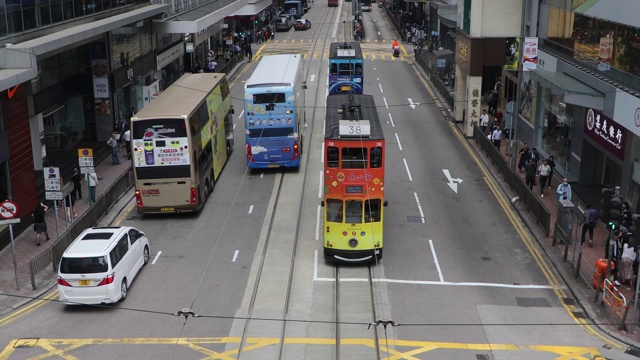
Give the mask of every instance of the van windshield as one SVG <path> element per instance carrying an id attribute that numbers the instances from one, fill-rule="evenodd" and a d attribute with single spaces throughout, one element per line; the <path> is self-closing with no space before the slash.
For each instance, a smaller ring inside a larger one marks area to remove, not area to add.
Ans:
<path id="1" fill-rule="evenodd" d="M 103 273 L 108 271 L 108 264 L 106 256 L 102 256 L 98 257 L 85 257 L 81 258 L 63 257 L 61 260 L 60 269 L 60 273 L 71 274 Z"/>

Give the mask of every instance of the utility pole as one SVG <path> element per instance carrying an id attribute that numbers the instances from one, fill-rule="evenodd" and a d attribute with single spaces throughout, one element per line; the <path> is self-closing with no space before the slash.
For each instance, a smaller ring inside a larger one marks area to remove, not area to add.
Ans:
<path id="1" fill-rule="evenodd" d="M 516 102 L 512 114 L 512 128 L 509 134 L 508 139 L 510 147 L 511 161 L 511 168 L 515 171 L 517 164 L 517 124 L 519 119 L 520 109 L 520 105 L 522 101 L 522 90 L 524 73 L 523 64 L 523 45 L 525 36 L 526 22 L 526 6 L 529 0 L 522 0 L 522 11 L 521 20 L 520 39 L 518 47 L 518 67 L 516 71 L 518 86 L 517 85 Z"/>

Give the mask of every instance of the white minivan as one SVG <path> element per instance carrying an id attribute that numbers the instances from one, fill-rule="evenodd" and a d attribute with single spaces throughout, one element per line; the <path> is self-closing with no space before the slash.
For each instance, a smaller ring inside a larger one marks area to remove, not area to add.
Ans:
<path id="1" fill-rule="evenodd" d="M 148 263 L 150 253 L 148 240 L 144 233 L 132 227 L 94 227 L 85 230 L 70 244 L 63 254 L 59 265 L 58 276 L 58 284 L 59 300 L 66 304 L 93 304 L 114 303 L 125 299 L 127 295 L 127 290 L 142 267 Z"/>

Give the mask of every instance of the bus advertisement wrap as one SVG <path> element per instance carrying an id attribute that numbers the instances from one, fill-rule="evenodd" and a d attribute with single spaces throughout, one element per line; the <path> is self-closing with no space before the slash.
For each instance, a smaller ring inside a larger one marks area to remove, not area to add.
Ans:
<path id="1" fill-rule="evenodd" d="M 139 151 L 133 152 L 133 159 L 134 167 L 146 167 L 165 166 L 186 165 L 190 165 L 190 158 L 188 150 L 188 138 L 177 133 L 175 128 L 167 127 L 163 124 L 157 124 L 150 127 L 144 131 L 143 138 L 133 139 L 133 147 Z"/>

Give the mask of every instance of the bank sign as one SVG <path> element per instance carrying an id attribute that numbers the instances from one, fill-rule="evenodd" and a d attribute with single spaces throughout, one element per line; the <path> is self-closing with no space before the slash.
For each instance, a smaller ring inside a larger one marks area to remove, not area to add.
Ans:
<path id="1" fill-rule="evenodd" d="M 587 108 L 584 126 L 584 131 L 586 134 L 621 160 L 624 160 L 626 139 L 627 134 L 625 128 L 610 118 L 604 115 L 598 110 Z"/>

